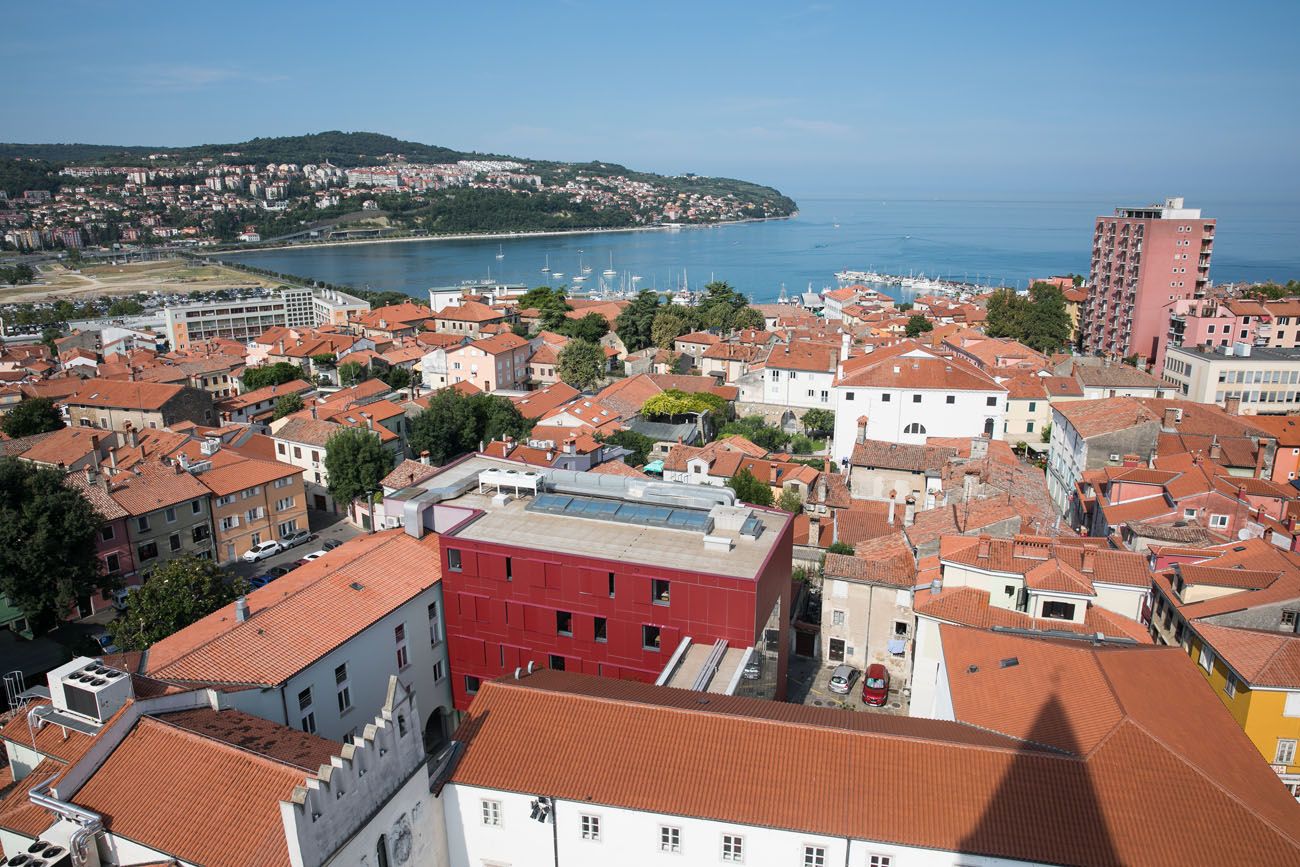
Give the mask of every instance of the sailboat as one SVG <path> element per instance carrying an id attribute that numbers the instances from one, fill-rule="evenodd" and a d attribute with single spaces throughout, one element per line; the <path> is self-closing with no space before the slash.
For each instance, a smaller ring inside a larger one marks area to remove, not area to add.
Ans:
<path id="1" fill-rule="evenodd" d="M 546 259 L 544 267 L 541 269 L 542 273 L 550 273 L 551 270 L 549 264 L 549 254 L 546 254 Z"/>
<path id="2" fill-rule="evenodd" d="M 613 269 L 612 264 L 612 250 L 610 253 L 610 264 L 609 268 L 602 272 L 603 276 L 608 277 L 613 277 L 617 275 L 617 272 Z"/>
<path id="3" fill-rule="evenodd" d="M 561 272 L 556 271 L 552 273 L 552 277 L 558 280 L 563 279 L 565 275 Z"/>
<path id="4" fill-rule="evenodd" d="M 505 258 L 504 254 L 503 245 L 499 245 L 499 251 L 495 257 L 498 260 L 502 260 Z"/>
<path id="5" fill-rule="evenodd" d="M 591 265 L 586 265 L 582 264 L 582 255 L 583 251 L 580 250 L 580 270 L 582 274 L 587 274 L 591 273 L 592 269 Z"/>

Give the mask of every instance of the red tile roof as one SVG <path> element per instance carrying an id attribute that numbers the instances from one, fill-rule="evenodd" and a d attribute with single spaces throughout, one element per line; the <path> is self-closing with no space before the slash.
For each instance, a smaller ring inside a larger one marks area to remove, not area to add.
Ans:
<path id="1" fill-rule="evenodd" d="M 96 379 L 89 381 L 63 402 L 71 406 L 85 406 L 123 408 L 156 411 L 183 391 L 183 386 L 155 383 Z"/>

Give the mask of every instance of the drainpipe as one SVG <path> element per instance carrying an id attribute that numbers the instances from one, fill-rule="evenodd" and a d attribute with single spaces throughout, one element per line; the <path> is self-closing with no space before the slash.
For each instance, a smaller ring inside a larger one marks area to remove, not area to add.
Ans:
<path id="1" fill-rule="evenodd" d="M 48 794 L 50 787 L 57 778 L 57 774 L 29 790 L 29 802 L 55 813 L 62 818 L 75 822 L 79 826 L 71 837 L 69 846 L 75 867 L 84 867 L 88 862 L 88 848 L 94 844 L 95 839 L 104 829 L 102 817 L 98 814 L 58 799 Z"/>

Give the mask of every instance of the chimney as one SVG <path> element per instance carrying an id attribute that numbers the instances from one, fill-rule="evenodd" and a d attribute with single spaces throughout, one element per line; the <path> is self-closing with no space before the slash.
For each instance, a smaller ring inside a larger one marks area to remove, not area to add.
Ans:
<path id="1" fill-rule="evenodd" d="M 318 417 L 317 407 L 314 405 L 310 408 L 311 418 L 315 421 Z"/>
<path id="2" fill-rule="evenodd" d="M 896 491 L 891 490 L 889 495 L 887 523 L 892 526 L 894 523 L 895 518 L 896 496 Z"/>
<path id="3" fill-rule="evenodd" d="M 545 459 L 548 464 L 554 460 L 555 455 L 553 449 L 548 449 L 545 453 Z"/>
<path id="4" fill-rule="evenodd" d="M 991 537 L 986 534 L 982 534 L 979 538 L 977 556 L 981 559 L 987 559 L 990 554 L 990 545 Z"/>
<path id="5" fill-rule="evenodd" d="M 245 595 L 240 595 L 235 602 L 235 610 L 236 622 L 241 623 L 246 622 L 249 616 L 249 608 Z"/>
<path id="6" fill-rule="evenodd" d="M 1226 397 L 1224 403 L 1224 409 L 1227 414 L 1235 416 L 1240 414 L 1241 397 Z"/>
<path id="7" fill-rule="evenodd" d="M 847 331 L 843 331 L 841 337 L 841 347 L 840 358 L 841 362 L 849 358 L 851 347 L 851 339 L 850 335 Z"/>
<path id="8" fill-rule="evenodd" d="M 427 466 L 430 465 L 430 454 L 429 450 L 423 450 L 420 454 L 420 461 L 422 464 Z"/>
<path id="9" fill-rule="evenodd" d="M 576 438 L 571 437 L 566 440 L 564 449 L 566 454 L 572 455 L 576 454 Z"/>
<path id="10" fill-rule="evenodd" d="M 1095 552 L 1092 547 L 1085 547 L 1082 554 L 1081 571 L 1085 573 L 1092 573 L 1094 570 L 1094 562 Z"/>
<path id="11" fill-rule="evenodd" d="M 87 465 L 84 469 L 85 479 L 88 484 L 93 484 L 96 479 L 96 470 L 94 465 Z"/>
<path id="12" fill-rule="evenodd" d="M 1178 420 L 1178 410 L 1173 407 L 1166 407 L 1163 413 L 1162 426 L 1166 429 L 1171 429 L 1175 428 Z"/>
<path id="13" fill-rule="evenodd" d="M 116 470 L 117 464 L 116 454 L 116 450 L 110 450 L 108 455 L 110 464 L 110 467 L 114 470 Z"/>
<path id="14" fill-rule="evenodd" d="M 864 443 L 866 438 L 866 431 L 868 423 L 868 416 L 859 416 L 857 420 L 857 431 L 856 442 L 860 444 Z"/>
<path id="15" fill-rule="evenodd" d="M 913 525 L 916 511 L 916 500 L 914 496 L 910 495 L 905 500 L 905 510 L 903 523 L 905 527 L 909 527 Z"/>
<path id="16" fill-rule="evenodd" d="M 1222 454 L 1222 450 L 1216 434 L 1213 437 L 1209 449 L 1208 455 L 1211 460 L 1218 461 Z"/>
<path id="17" fill-rule="evenodd" d="M 978 471 L 967 470 L 963 479 L 963 502 L 967 502 L 971 499 L 975 492 L 975 487 L 978 481 Z"/>
<path id="18" fill-rule="evenodd" d="M 930 591 L 931 595 L 938 595 L 942 589 L 942 581 L 938 578 L 934 578 L 930 584 Z"/>

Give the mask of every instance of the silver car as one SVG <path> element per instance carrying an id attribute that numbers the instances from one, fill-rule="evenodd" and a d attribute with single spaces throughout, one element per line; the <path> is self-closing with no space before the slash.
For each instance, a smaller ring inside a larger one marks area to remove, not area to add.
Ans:
<path id="1" fill-rule="evenodd" d="M 829 680 L 829 690 L 838 694 L 848 694 L 851 690 L 859 675 L 859 671 L 851 666 L 841 664 L 834 669 Z"/>

